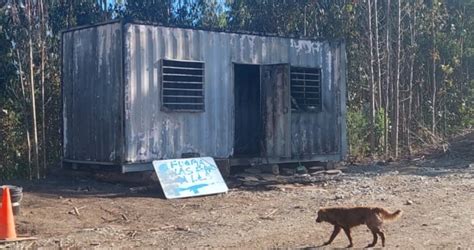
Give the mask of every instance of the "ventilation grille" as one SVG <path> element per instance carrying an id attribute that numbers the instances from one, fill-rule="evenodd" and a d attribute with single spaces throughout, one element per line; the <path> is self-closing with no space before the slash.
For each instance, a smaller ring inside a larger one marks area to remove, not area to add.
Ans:
<path id="1" fill-rule="evenodd" d="M 317 68 L 291 67 L 291 96 L 292 110 L 297 111 L 317 112 L 321 110 L 321 69 Z"/>
<path id="2" fill-rule="evenodd" d="M 165 110 L 180 111 L 204 111 L 204 63 L 200 62 L 181 61 L 169 60 L 162 60 L 162 105 Z"/>

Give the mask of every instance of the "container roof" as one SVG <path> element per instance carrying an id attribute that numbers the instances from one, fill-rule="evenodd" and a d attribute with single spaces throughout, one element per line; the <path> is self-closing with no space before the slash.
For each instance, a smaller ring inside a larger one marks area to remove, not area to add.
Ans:
<path id="1" fill-rule="evenodd" d="M 122 23 L 123 25 L 130 24 L 145 25 L 170 28 L 175 28 L 193 30 L 198 30 L 210 32 L 222 33 L 259 36 L 268 37 L 286 38 L 289 39 L 307 40 L 319 42 L 328 41 L 339 42 L 343 42 L 344 40 L 343 38 L 329 39 L 311 37 L 297 36 L 285 36 L 277 34 L 271 33 L 258 32 L 246 31 L 233 31 L 217 29 L 208 29 L 192 27 L 187 26 L 171 25 L 164 25 L 160 23 L 136 20 L 117 19 L 109 21 L 96 23 L 94 24 L 84 25 L 70 28 L 62 31 L 63 33 L 68 32 L 84 29 L 91 28 L 91 27 L 100 26 L 117 23 Z"/>

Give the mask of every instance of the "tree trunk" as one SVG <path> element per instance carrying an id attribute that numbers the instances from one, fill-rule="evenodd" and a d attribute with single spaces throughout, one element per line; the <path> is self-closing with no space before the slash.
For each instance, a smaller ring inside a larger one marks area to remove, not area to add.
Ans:
<path id="1" fill-rule="evenodd" d="M 369 133 L 370 147 L 370 153 L 373 154 L 375 150 L 375 92 L 374 88 L 375 82 L 374 83 L 373 54 L 373 46 L 372 23 L 372 11 L 371 0 L 367 0 L 368 7 L 368 19 L 369 39 L 370 61 L 370 84 L 369 88 L 370 92 L 370 129 Z"/>
<path id="2" fill-rule="evenodd" d="M 46 58 L 45 49 L 46 32 L 44 13 L 44 9 L 43 0 L 38 1 L 40 5 L 41 21 L 41 28 L 39 38 L 41 49 L 41 97 L 42 97 L 41 101 L 42 123 L 42 171 L 43 177 L 45 177 L 46 171 L 46 155 L 47 151 L 46 136 L 46 131 L 45 118 L 46 114 L 45 109 L 45 62 Z M 44 34 L 44 37 L 41 35 Z"/>
<path id="3" fill-rule="evenodd" d="M 378 98 L 379 108 L 383 107 L 382 102 L 382 83 L 381 85 L 382 79 L 381 68 L 380 49 L 379 32 L 378 9 L 377 4 L 378 0 L 374 0 L 375 20 L 375 42 L 376 52 L 377 68 L 377 72 Z"/>
<path id="4" fill-rule="evenodd" d="M 392 144 L 392 149 L 394 152 L 395 158 L 398 158 L 399 154 L 398 144 L 399 136 L 399 110 L 400 100 L 399 96 L 400 76 L 400 71 L 401 57 L 400 58 L 401 49 L 401 0 L 398 0 L 397 3 L 398 8 L 397 29 L 397 60 L 396 77 L 396 81 L 394 85 L 393 96 L 394 94 L 393 103 L 393 116 L 392 137 L 393 135 Z"/>
<path id="5" fill-rule="evenodd" d="M 388 117 L 389 97 L 390 75 L 390 20 L 390 0 L 387 0 L 386 22 L 386 56 L 387 60 L 386 69 L 386 76 L 385 97 L 384 122 L 384 153 L 386 157 L 388 153 Z"/>
<path id="6" fill-rule="evenodd" d="M 31 143 L 30 134 L 28 123 L 28 114 L 27 110 L 28 102 L 26 93 L 23 73 L 21 57 L 18 49 L 16 49 L 16 53 L 18 61 L 19 69 L 19 77 L 22 95 L 24 102 L 25 103 L 21 105 L 25 122 L 26 134 L 27 143 L 28 155 L 28 176 L 29 180 L 32 180 L 32 169 L 31 162 L 32 164 L 32 159 L 31 155 L 32 151 Z"/>
<path id="7" fill-rule="evenodd" d="M 435 32 L 434 21 L 432 21 L 432 29 L 433 27 L 432 36 L 433 42 L 432 40 L 433 45 L 432 54 L 432 126 L 431 131 L 434 136 L 436 133 L 436 96 L 437 92 L 436 75 L 436 56 L 437 58 L 436 43 Z"/>
<path id="8" fill-rule="evenodd" d="M 410 29 L 410 43 L 411 47 L 410 52 L 411 50 L 410 66 L 409 85 L 408 108 L 407 113 L 408 111 L 407 130 L 406 139 L 408 154 L 412 155 L 411 154 L 412 150 L 411 145 L 411 139 L 412 117 L 413 94 L 414 69 L 415 57 L 416 52 L 415 47 L 415 34 L 416 16 L 416 12 L 414 5 L 411 12 Z"/>
<path id="9" fill-rule="evenodd" d="M 32 115 L 33 119 L 32 123 L 33 135 L 34 141 L 33 141 L 35 165 L 36 171 L 36 178 L 39 179 L 40 177 L 39 159 L 38 140 L 37 122 L 36 111 L 35 91 L 34 76 L 33 44 L 32 37 L 33 28 L 32 27 L 33 19 L 31 10 L 33 6 L 32 5 L 31 0 L 28 4 L 28 10 L 29 26 L 28 31 L 29 57 L 30 71 L 31 103 Z"/>

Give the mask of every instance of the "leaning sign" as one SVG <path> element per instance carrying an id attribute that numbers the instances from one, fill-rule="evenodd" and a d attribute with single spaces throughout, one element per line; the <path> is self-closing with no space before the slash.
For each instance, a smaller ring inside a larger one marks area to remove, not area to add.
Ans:
<path id="1" fill-rule="evenodd" d="M 228 188 L 214 160 L 210 157 L 202 157 L 200 158 L 195 158 L 177 159 L 153 161 L 153 166 L 158 177 L 161 186 L 167 199 L 181 198 L 188 197 L 205 195 L 228 192 Z"/>

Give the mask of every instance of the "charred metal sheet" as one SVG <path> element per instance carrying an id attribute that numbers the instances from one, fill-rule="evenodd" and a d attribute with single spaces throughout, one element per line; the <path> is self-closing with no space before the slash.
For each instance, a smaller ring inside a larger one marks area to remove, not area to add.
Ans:
<path id="1" fill-rule="evenodd" d="M 334 142 L 340 138 L 336 134 L 336 99 L 333 95 L 338 85 L 332 82 L 332 56 L 329 43 L 276 37 L 268 37 L 240 34 L 212 32 L 147 25 L 127 24 L 125 28 L 126 73 L 126 161 L 132 162 L 179 157 L 182 153 L 193 152 L 223 158 L 232 156 L 234 135 L 233 102 L 233 63 L 252 64 L 271 64 L 286 63 L 294 66 L 311 67 L 320 67 L 322 71 L 323 110 L 319 113 L 309 114 L 291 114 L 288 127 L 291 141 L 288 154 L 277 150 L 270 154 L 283 157 L 301 155 L 313 155 L 337 152 L 338 149 Z M 196 113 L 164 112 L 160 110 L 161 105 L 159 76 L 161 59 L 200 61 L 205 62 L 205 112 Z M 274 141 L 276 147 L 281 142 Z M 304 125 L 301 120 L 309 122 Z"/>
<path id="2" fill-rule="evenodd" d="M 280 64 L 276 65 L 266 65 L 262 66 L 261 75 L 261 83 L 263 91 L 263 109 L 264 138 L 263 138 L 265 147 L 263 153 L 265 158 L 272 157 L 289 158 L 290 156 L 291 137 L 290 132 L 290 114 L 291 110 L 290 103 L 289 68 L 289 64 Z"/>
<path id="3" fill-rule="evenodd" d="M 324 43 L 319 46 L 311 47 L 308 45 L 297 46 L 297 48 L 307 48 L 306 51 L 317 50 L 319 52 L 315 59 L 320 62 L 321 68 L 321 111 L 316 113 L 296 112 L 292 112 L 291 117 L 292 143 L 292 158 L 300 158 L 309 155 L 325 155 L 338 153 L 340 149 L 339 144 L 341 134 L 337 132 L 340 131 L 340 124 L 337 123 L 338 119 L 340 106 L 340 86 L 345 84 L 335 78 L 339 73 L 334 67 L 334 53 L 331 51 L 332 45 L 328 43 Z"/>
<path id="4" fill-rule="evenodd" d="M 119 23 L 100 26 L 95 26 L 88 29 L 81 29 L 63 33 L 62 41 L 63 47 L 63 83 L 64 155 L 65 159 L 104 162 L 115 162 L 121 156 L 120 149 L 120 130 L 121 122 L 120 115 L 121 63 L 121 27 Z"/>
<path id="5" fill-rule="evenodd" d="M 131 23 L 110 23 L 63 32 L 63 89 L 64 149 L 65 158 L 72 160 L 116 162 L 123 164 L 150 162 L 159 159 L 179 158 L 184 153 L 197 153 L 202 156 L 210 156 L 218 158 L 234 157 L 235 134 L 234 64 L 247 64 L 260 65 L 261 73 L 275 64 L 286 64 L 285 69 L 269 72 L 269 79 L 262 78 L 262 97 L 272 101 L 266 103 L 262 111 L 266 132 L 262 144 L 266 148 L 261 157 L 286 160 L 333 159 L 338 155 L 342 157 L 346 153 L 345 102 L 346 61 L 344 43 L 277 37 L 186 29 Z M 163 109 L 161 85 L 161 68 L 163 60 L 195 61 L 204 63 L 203 91 L 204 109 L 192 112 L 179 112 Z M 290 107 L 289 66 L 321 68 L 321 110 L 317 112 L 292 112 Z M 268 84 L 267 91 L 263 91 L 266 80 Z M 277 76 L 284 77 L 286 81 L 279 81 Z"/>

